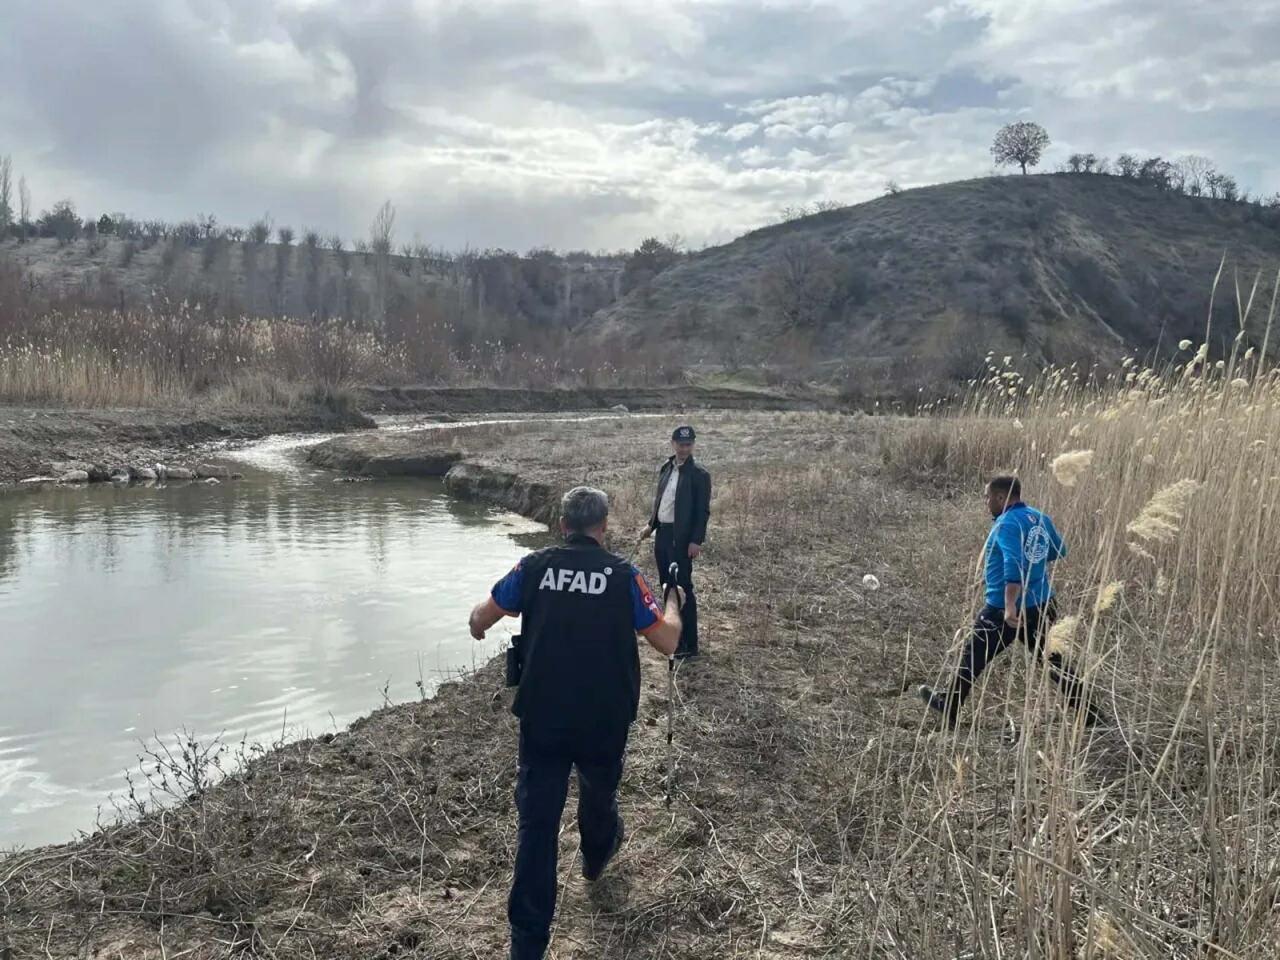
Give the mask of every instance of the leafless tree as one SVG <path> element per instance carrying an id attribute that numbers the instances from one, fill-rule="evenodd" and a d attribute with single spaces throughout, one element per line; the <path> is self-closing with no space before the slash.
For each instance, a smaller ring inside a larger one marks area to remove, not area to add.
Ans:
<path id="1" fill-rule="evenodd" d="M 326 244 L 333 253 L 341 253 L 344 248 L 344 239 L 339 235 L 335 234 L 330 236 L 326 241 Z"/>
<path id="2" fill-rule="evenodd" d="M 254 222 L 249 228 L 248 237 L 250 242 L 256 244 L 265 244 L 270 237 L 272 232 L 272 223 L 269 213 L 262 218 Z"/>
<path id="3" fill-rule="evenodd" d="M 308 314 L 316 317 L 320 312 L 320 282 L 322 239 L 318 231 L 311 229 L 306 229 L 303 235 L 303 245 L 306 251 L 306 285 L 305 294 L 306 302 L 305 307 Z"/>
<path id="4" fill-rule="evenodd" d="M 1176 162 L 1175 167 L 1180 174 L 1185 192 L 1193 196 L 1199 196 L 1204 192 L 1206 184 L 1206 178 L 1214 172 L 1214 164 L 1207 157 L 1192 154 L 1181 157 Z"/>
<path id="5" fill-rule="evenodd" d="M 9 227 L 13 220 L 12 195 L 12 162 L 10 156 L 0 157 L 0 240 L 4 239 Z"/>
<path id="6" fill-rule="evenodd" d="M 1116 162 L 1117 173 L 1122 177 L 1129 178 L 1136 178 L 1141 167 L 1141 163 L 1135 156 L 1126 153 L 1118 156 Z"/>
<path id="7" fill-rule="evenodd" d="M 886 196 L 896 196 L 902 192 L 903 188 L 899 185 L 897 181 L 893 179 L 888 179 L 885 184 L 884 188 Z"/>
<path id="8" fill-rule="evenodd" d="M 811 327 L 817 324 L 830 309 L 837 285 L 837 264 L 825 246 L 815 241 L 799 239 L 784 243 L 760 278 L 760 298 L 763 306 L 791 327 Z"/>
<path id="9" fill-rule="evenodd" d="M 377 212 L 370 228 L 370 248 L 376 254 L 389 256 L 394 242 L 394 229 L 396 214 L 394 207 L 388 199 Z"/>
<path id="10" fill-rule="evenodd" d="M 217 219 L 215 215 L 211 214 L 199 214 L 196 220 L 201 240 L 210 240 L 220 235 Z"/>
<path id="11" fill-rule="evenodd" d="M 1099 167 L 1100 161 L 1096 154 L 1090 153 L 1072 153 L 1066 161 L 1066 169 L 1073 173 L 1093 173 Z"/>
<path id="12" fill-rule="evenodd" d="M 1007 125 L 999 130 L 991 147 L 991 154 L 998 165 L 1019 165 L 1023 174 L 1027 173 L 1029 167 L 1037 165 L 1050 141 L 1049 135 L 1039 124 L 1023 121 Z"/>
<path id="13" fill-rule="evenodd" d="M 1211 170 L 1204 178 L 1204 190 L 1214 199 L 1234 200 L 1238 199 L 1238 185 L 1234 177 Z"/>
<path id="14" fill-rule="evenodd" d="M 29 229 L 32 205 L 30 190 L 25 176 L 20 176 L 19 183 L 20 222 L 24 240 Z"/>
<path id="15" fill-rule="evenodd" d="M 370 247 L 375 257 L 375 315 L 379 321 L 385 320 L 389 279 L 390 257 L 394 242 L 394 230 L 396 214 L 394 207 L 388 199 L 377 212 L 370 228 Z"/>
<path id="16" fill-rule="evenodd" d="M 1162 190 L 1169 189 L 1173 184 L 1173 169 L 1171 164 L 1159 156 L 1155 156 L 1142 161 L 1138 171 L 1138 179 L 1146 183 L 1153 185 Z"/>
<path id="17" fill-rule="evenodd" d="M 287 281 L 291 266 L 295 233 L 291 227 L 283 226 L 277 229 L 276 267 L 274 296 L 275 300 L 275 314 L 283 317 L 288 311 Z"/>

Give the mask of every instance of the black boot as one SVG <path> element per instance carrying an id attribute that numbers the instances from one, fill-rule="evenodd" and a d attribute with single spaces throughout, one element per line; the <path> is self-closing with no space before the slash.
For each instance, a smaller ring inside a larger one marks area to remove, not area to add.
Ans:
<path id="1" fill-rule="evenodd" d="M 582 866 L 582 874 L 587 881 L 594 882 L 600 878 L 621 847 L 625 836 L 625 828 L 621 817 L 619 817 L 613 845 L 603 861 L 597 865 L 588 865 L 584 859 Z"/>

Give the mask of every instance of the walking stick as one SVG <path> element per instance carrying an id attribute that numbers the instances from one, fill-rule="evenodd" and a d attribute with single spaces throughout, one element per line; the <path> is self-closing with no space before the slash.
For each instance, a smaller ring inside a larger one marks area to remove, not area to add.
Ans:
<path id="1" fill-rule="evenodd" d="M 669 808 L 672 800 L 674 781 L 673 719 L 674 703 L 674 684 L 675 658 L 674 653 L 668 655 L 668 675 L 667 692 L 668 696 L 667 725 L 667 771 L 665 805 Z M 669 566 L 667 573 L 668 582 L 664 591 L 664 607 L 668 595 L 675 586 L 675 582 L 678 576 L 678 563 L 672 562 Z M 677 592 L 678 604 L 680 594 Z"/>

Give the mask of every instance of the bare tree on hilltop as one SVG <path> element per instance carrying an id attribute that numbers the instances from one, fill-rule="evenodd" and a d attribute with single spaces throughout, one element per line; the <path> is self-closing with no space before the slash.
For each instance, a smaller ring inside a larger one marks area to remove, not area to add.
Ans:
<path id="1" fill-rule="evenodd" d="M 1007 125 L 999 130 L 991 147 L 991 154 L 998 165 L 1019 165 L 1023 174 L 1027 174 L 1028 168 L 1037 165 L 1050 141 L 1049 136 L 1043 127 L 1033 122 L 1022 121 Z"/>

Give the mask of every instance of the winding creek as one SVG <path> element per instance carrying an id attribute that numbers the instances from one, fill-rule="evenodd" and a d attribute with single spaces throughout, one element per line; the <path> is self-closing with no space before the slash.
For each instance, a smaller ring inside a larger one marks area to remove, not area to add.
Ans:
<path id="1" fill-rule="evenodd" d="M 545 528 L 515 515 L 446 497 L 439 482 L 401 479 L 342 484 L 307 467 L 301 454 L 314 438 L 278 438 L 220 454 L 246 474 L 238 483 L 154 486 L 59 488 L 0 496 L 0 849 L 64 841 L 93 828 L 99 809 L 110 816 L 109 797 L 124 788 L 124 771 L 136 766 L 141 743 L 184 728 L 197 736 L 262 742 L 334 731 L 385 702 L 416 698 L 459 670 L 480 663 L 505 642 L 506 632 L 494 631 L 485 645 L 473 644 L 465 629 L 466 612 L 494 579 L 533 544 L 545 541 Z"/>

